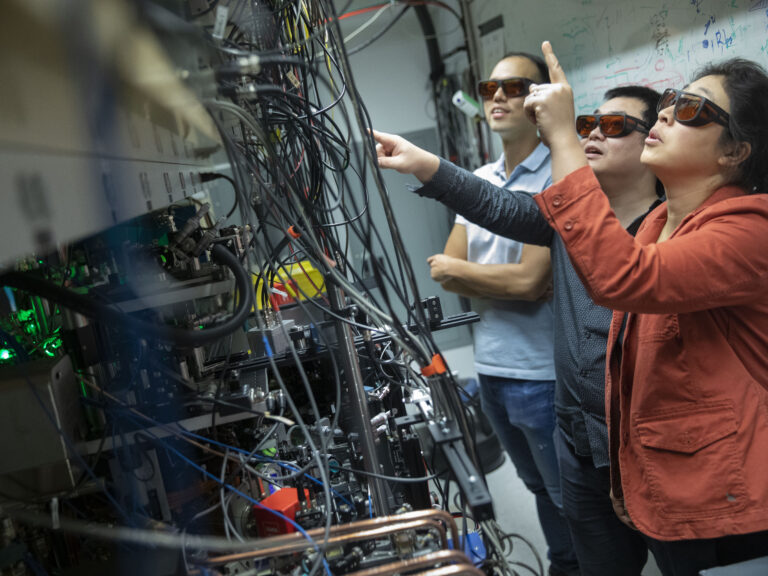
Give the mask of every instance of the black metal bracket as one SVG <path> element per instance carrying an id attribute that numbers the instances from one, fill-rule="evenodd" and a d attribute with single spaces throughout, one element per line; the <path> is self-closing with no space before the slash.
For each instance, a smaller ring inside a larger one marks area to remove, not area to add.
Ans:
<path id="1" fill-rule="evenodd" d="M 495 519 L 491 496 L 482 478 L 465 450 L 463 438 L 456 422 L 448 421 L 430 424 L 428 428 L 436 445 L 439 445 L 448 464 L 472 513 L 474 519 L 478 522 Z"/>

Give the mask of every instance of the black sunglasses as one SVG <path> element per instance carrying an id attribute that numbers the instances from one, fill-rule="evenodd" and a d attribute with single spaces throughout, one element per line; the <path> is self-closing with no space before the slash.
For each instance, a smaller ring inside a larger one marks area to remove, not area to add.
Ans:
<path id="1" fill-rule="evenodd" d="M 484 100 L 488 100 L 492 99 L 500 86 L 502 87 L 504 94 L 508 97 L 513 97 L 526 96 L 529 92 L 529 87 L 535 82 L 531 79 L 520 77 L 513 77 L 500 80 L 487 80 L 478 82 L 477 90 L 480 97 Z"/>
<path id="2" fill-rule="evenodd" d="M 648 124 L 642 120 L 624 113 L 609 113 L 605 114 L 579 115 L 576 120 L 576 128 L 579 135 L 586 138 L 598 125 L 604 136 L 616 138 L 625 136 L 636 130 L 641 133 L 648 134 L 650 128 Z"/>
<path id="3" fill-rule="evenodd" d="M 729 114 L 707 98 L 691 93 L 669 88 L 664 91 L 657 105 L 657 112 L 674 105 L 673 118 L 684 125 L 695 126 L 702 126 L 712 122 L 729 127 Z"/>

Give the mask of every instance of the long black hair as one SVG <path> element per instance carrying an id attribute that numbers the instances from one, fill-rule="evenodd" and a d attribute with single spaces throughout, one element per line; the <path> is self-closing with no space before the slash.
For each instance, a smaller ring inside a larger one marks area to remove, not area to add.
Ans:
<path id="1" fill-rule="evenodd" d="M 728 130 L 724 131 L 723 138 L 751 144 L 751 154 L 739 166 L 739 177 L 735 183 L 746 187 L 749 192 L 768 192 L 768 76 L 763 68 L 755 62 L 740 58 L 734 58 L 706 66 L 696 74 L 694 81 L 706 76 L 718 75 L 724 78 L 723 86 L 730 102 L 730 117 Z"/>

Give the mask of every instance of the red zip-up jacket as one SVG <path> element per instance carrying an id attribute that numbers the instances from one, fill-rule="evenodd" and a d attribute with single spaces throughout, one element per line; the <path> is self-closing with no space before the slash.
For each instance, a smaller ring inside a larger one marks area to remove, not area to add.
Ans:
<path id="1" fill-rule="evenodd" d="M 683 220 L 667 241 L 655 243 L 668 217 L 664 203 L 646 217 L 635 238 L 626 233 L 615 216 L 590 167 L 579 169 L 537 196 L 535 200 L 564 241 L 573 264 L 595 302 L 615 310 L 608 342 L 606 376 L 606 413 L 608 417 L 613 494 L 623 495 L 629 517 L 643 533 L 660 540 L 712 538 L 768 530 L 768 194 L 747 195 L 738 187 L 722 187 Z"/>

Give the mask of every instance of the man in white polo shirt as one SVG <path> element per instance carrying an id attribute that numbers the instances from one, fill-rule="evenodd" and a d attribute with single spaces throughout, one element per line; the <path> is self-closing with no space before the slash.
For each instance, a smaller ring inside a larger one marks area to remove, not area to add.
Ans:
<path id="1" fill-rule="evenodd" d="M 494 234 L 458 216 L 443 253 L 429 257 L 432 278 L 448 290 L 473 299 L 473 307 L 482 318 L 474 328 L 475 367 L 479 376 L 482 407 L 526 486 L 535 495 L 540 522 L 549 548 L 550 576 L 579 574 L 568 526 L 562 512 L 559 471 L 553 440 L 555 425 L 554 401 L 555 373 L 553 355 L 553 315 L 551 302 L 547 298 L 551 276 L 549 248 L 524 244 Z M 540 58 L 524 53 L 512 53 L 501 59 L 493 69 L 490 79 L 479 83 L 478 89 L 489 128 L 501 136 L 504 152 L 499 159 L 478 169 L 475 173 L 498 186 L 536 194 L 551 185 L 550 151 L 540 142 L 536 128 L 525 116 L 523 102 L 530 84 L 548 82 L 547 67 Z"/>

